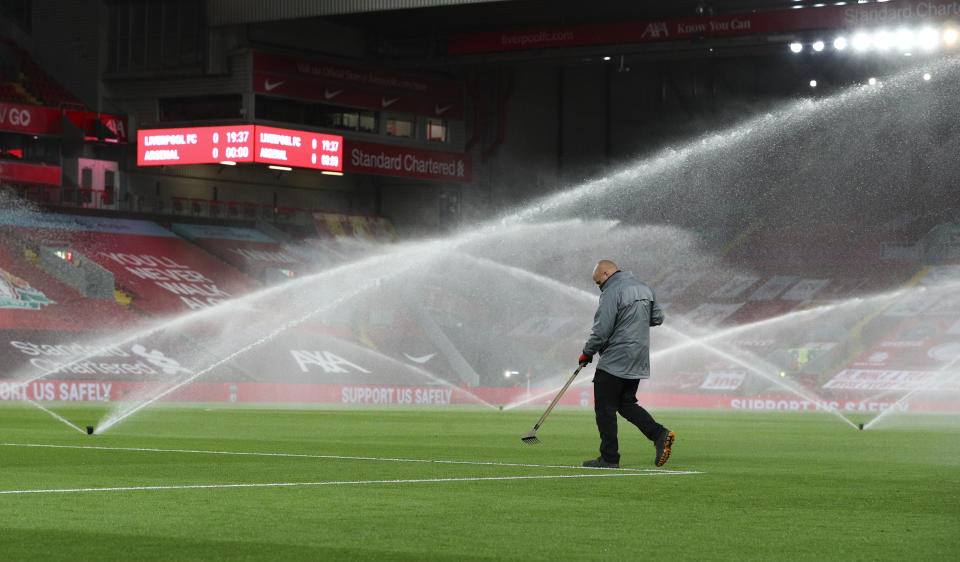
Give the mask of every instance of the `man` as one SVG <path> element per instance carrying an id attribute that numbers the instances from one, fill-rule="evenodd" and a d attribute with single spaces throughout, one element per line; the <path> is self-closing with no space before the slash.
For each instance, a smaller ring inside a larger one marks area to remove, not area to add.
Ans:
<path id="1" fill-rule="evenodd" d="M 659 467 L 667 463 L 676 434 L 660 424 L 643 408 L 637 404 L 636 394 L 640 380 L 649 378 L 649 327 L 662 324 L 664 316 L 651 289 L 628 272 L 620 271 L 612 261 L 600 260 L 594 269 L 593 280 L 599 286 L 601 294 L 591 333 L 578 360 L 582 364 L 589 364 L 596 353 L 600 354 L 593 382 L 596 421 L 601 439 L 600 457 L 583 462 L 584 467 L 619 468 L 620 458 L 617 435 L 617 413 L 636 426 L 656 446 L 655 465 Z"/>

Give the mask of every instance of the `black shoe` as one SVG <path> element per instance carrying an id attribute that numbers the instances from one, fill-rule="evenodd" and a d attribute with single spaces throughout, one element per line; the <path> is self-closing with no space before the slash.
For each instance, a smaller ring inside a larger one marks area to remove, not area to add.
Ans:
<path id="1" fill-rule="evenodd" d="M 588 460 L 583 462 L 582 467 L 598 468 L 620 468 L 619 463 L 612 463 L 605 460 L 601 457 L 597 457 L 599 458 Z"/>
<path id="2" fill-rule="evenodd" d="M 675 433 L 672 431 L 665 429 L 663 433 L 655 442 L 656 449 L 655 466 L 659 467 L 664 465 L 668 460 L 671 454 L 671 447 L 676 438 Z"/>

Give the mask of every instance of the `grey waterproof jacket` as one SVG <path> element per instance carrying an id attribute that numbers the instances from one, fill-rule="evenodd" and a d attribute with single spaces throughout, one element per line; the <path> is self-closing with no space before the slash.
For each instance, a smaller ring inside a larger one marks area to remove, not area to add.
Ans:
<path id="1" fill-rule="evenodd" d="M 662 324 L 664 316 L 655 299 L 653 291 L 630 272 L 617 271 L 601 285 L 601 294 L 591 333 L 583 349 L 585 355 L 601 354 L 596 368 L 625 379 L 645 379 L 650 377 L 649 347 L 650 343 L 650 327 Z"/>

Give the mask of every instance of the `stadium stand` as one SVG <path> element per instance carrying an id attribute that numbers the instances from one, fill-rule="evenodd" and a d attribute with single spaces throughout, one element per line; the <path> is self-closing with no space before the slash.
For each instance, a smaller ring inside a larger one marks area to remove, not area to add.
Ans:
<path id="1" fill-rule="evenodd" d="M 40 66 L 33 61 L 28 52 L 22 49 L 11 40 L 3 40 L 0 44 L 0 48 L 7 50 L 19 61 L 19 72 L 15 80 L 11 80 L 14 76 L 4 78 L 4 82 L 0 88 L 0 101 L 8 101 L 16 103 L 27 103 L 52 107 L 82 110 L 86 107 L 80 101 L 54 79 Z"/>
<path id="2" fill-rule="evenodd" d="M 131 307 L 155 315 L 166 315 L 209 306 L 228 298 L 255 290 L 260 284 L 154 223 L 146 221 L 47 214 L 12 215 L 2 229 L 11 235 L 23 239 L 44 240 L 62 244 L 86 256 L 113 274 L 119 289 L 131 296 Z"/>
<path id="3" fill-rule="evenodd" d="M 193 242 L 203 249 L 264 284 L 273 284 L 284 278 L 295 277 L 298 273 L 303 274 L 312 269 L 312 265 L 295 249 L 288 248 L 260 231 L 251 228 L 175 223 L 170 227 L 173 232 Z"/>
<path id="4" fill-rule="evenodd" d="M 50 275 L 40 266 L 37 254 L 18 237 L 14 236 L 12 232 L 2 229 L 0 239 L 0 298 L 4 312 L 0 319 L 0 329 L 8 330 L 88 331 L 93 330 L 130 328 L 139 322 L 139 317 L 112 299 L 90 299 L 60 280 Z"/>

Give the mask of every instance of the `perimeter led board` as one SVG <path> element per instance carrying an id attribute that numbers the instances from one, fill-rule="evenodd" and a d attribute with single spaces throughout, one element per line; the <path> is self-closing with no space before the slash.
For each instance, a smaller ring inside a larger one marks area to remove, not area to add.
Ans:
<path id="1" fill-rule="evenodd" d="M 342 136 L 254 125 L 200 127 L 145 130 L 138 131 L 137 161 L 139 166 L 201 164 L 218 163 L 223 161 L 242 162 L 253 162 L 336 171 L 342 171 Z"/>

